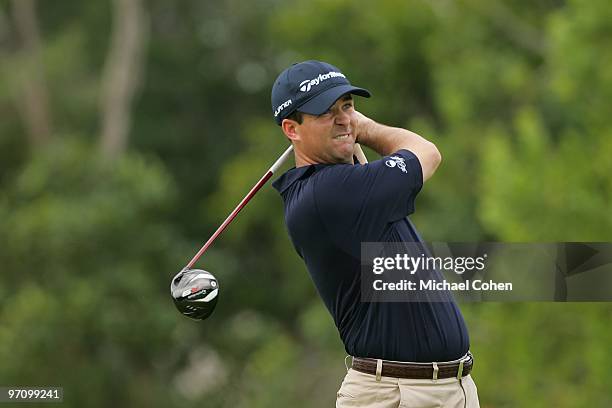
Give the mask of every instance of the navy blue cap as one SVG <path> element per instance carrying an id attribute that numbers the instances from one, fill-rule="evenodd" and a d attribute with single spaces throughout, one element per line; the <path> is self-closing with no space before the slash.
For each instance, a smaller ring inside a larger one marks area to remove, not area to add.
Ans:
<path id="1" fill-rule="evenodd" d="M 370 98 L 370 92 L 365 89 L 352 86 L 346 77 L 336 66 L 320 61 L 310 60 L 294 64 L 280 74 L 273 85 L 271 97 L 273 114 L 276 122 L 279 126 L 285 118 L 296 111 L 314 115 L 319 115 L 325 112 L 343 95 L 349 93 Z"/>

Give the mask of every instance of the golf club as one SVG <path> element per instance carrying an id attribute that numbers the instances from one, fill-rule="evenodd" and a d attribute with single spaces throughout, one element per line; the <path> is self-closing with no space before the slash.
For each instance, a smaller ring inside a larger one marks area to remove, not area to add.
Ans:
<path id="1" fill-rule="evenodd" d="M 212 314 L 218 300 L 219 286 L 217 279 L 210 272 L 199 269 L 191 269 L 197 261 L 253 197 L 282 165 L 293 151 L 293 146 L 289 146 L 285 151 L 274 163 L 270 168 L 252 188 L 236 207 L 185 267 L 171 280 L 171 293 L 177 309 L 185 316 L 198 320 L 204 320 Z"/>

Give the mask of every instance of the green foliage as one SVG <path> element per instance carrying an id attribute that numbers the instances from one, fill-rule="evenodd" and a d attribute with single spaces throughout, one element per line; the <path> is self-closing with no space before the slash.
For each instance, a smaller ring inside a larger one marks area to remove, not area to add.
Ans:
<path id="1" fill-rule="evenodd" d="M 481 405 L 500 407 L 528 406 L 533 407 L 581 407 L 586 406 L 607 407 L 612 401 L 607 390 L 610 386 L 609 346 L 612 336 L 607 323 L 612 315 L 612 309 L 608 305 L 594 304 L 524 303 L 492 304 L 475 304 L 463 305 L 462 309 L 469 324 L 472 343 L 472 350 L 476 357 L 474 379 L 478 387 Z"/>
<path id="2" fill-rule="evenodd" d="M 109 400 L 128 401 L 130 392 L 123 384 L 135 378 L 152 379 L 168 370 L 168 355 L 165 351 L 172 343 L 172 331 L 177 328 L 175 313 L 168 299 L 168 277 L 179 262 L 174 252 L 182 247 L 182 241 L 172 226 L 163 220 L 174 195 L 171 181 L 158 162 L 133 154 L 113 163 L 106 163 L 91 149 L 79 143 L 66 142 L 34 155 L 2 197 L 0 208 L 0 230 L 3 294 L 0 305 L 0 358 L 3 362 L 0 373 L 4 384 L 48 384 L 65 385 L 67 404 L 77 406 L 89 400 L 88 406 L 107 406 Z M 91 400 L 87 395 L 97 391 L 110 397 Z M 87 382 L 87 387 L 78 387 L 84 378 Z"/>

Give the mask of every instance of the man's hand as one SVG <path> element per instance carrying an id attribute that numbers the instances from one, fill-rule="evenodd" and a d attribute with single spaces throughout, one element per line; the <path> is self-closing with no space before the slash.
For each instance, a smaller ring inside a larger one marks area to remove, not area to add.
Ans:
<path id="1" fill-rule="evenodd" d="M 360 136 L 363 134 L 367 134 L 369 127 L 376 122 L 354 109 L 353 114 L 355 115 L 356 123 L 356 127 L 354 131 L 356 138 L 356 143 L 360 143 Z"/>

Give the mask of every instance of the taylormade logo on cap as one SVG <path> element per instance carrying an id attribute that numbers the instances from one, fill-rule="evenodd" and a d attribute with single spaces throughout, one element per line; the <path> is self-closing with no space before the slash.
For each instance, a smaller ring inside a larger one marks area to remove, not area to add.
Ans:
<path id="1" fill-rule="evenodd" d="M 319 115 L 326 111 L 341 96 L 348 93 L 367 97 L 371 94 L 365 89 L 352 86 L 340 69 L 326 62 L 313 60 L 309 60 L 299 63 L 293 64 L 284 70 L 275 80 L 271 93 L 272 111 L 276 124 L 281 125 L 283 120 L 296 111 L 311 115 Z"/>
<path id="2" fill-rule="evenodd" d="M 300 83 L 299 86 L 300 91 L 305 92 L 309 92 L 313 86 L 318 86 L 321 82 L 331 78 L 339 77 L 346 78 L 341 72 L 331 71 L 325 74 L 319 74 L 316 78 L 312 79 L 308 79 Z"/>

